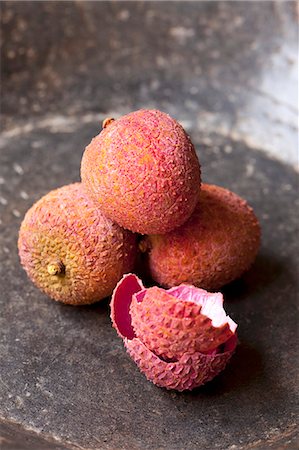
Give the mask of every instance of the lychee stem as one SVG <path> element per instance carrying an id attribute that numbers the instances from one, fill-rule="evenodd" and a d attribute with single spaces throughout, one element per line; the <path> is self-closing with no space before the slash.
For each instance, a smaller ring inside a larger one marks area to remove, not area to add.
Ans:
<path id="1" fill-rule="evenodd" d="M 109 118 L 109 117 L 103 120 L 105 121 L 102 122 L 102 126 L 103 130 L 105 128 L 113 122 L 116 120 L 113 118 Z"/>
<path id="2" fill-rule="evenodd" d="M 146 239 L 144 239 L 140 241 L 138 245 L 139 249 L 142 253 L 144 253 L 150 250 L 151 248 L 149 241 Z"/>
<path id="3" fill-rule="evenodd" d="M 56 260 L 58 261 L 54 261 L 48 264 L 47 269 L 47 270 L 50 275 L 60 275 L 64 273 L 65 273 L 65 267 L 61 260 Z"/>

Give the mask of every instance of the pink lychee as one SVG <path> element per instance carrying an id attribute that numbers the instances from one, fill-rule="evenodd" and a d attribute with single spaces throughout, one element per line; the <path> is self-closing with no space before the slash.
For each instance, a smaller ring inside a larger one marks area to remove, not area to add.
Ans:
<path id="1" fill-rule="evenodd" d="M 202 184 L 198 203 L 191 217 L 181 227 L 163 235 L 149 235 L 140 242 L 140 249 L 145 252 L 144 259 L 145 267 L 154 281 L 160 285 L 167 288 L 184 283 L 191 284 L 209 290 L 217 290 L 226 284 L 240 277 L 253 264 L 259 249 L 261 232 L 259 224 L 253 210 L 246 201 L 231 191 L 215 185 Z"/>
<path id="2" fill-rule="evenodd" d="M 182 285 L 166 290 L 156 287 L 146 289 L 139 278 L 133 274 L 128 274 L 123 277 L 114 290 L 111 303 L 111 316 L 113 325 L 124 342 L 126 349 L 141 371 L 145 374 L 148 379 L 158 386 L 180 391 L 193 389 L 209 381 L 222 371 L 234 352 L 237 342 L 236 331 L 237 325 L 226 315 L 222 306 L 223 302 L 222 293 L 211 294 L 204 290 L 190 285 Z"/>
<path id="3" fill-rule="evenodd" d="M 81 173 L 82 181 L 95 201 L 106 216 L 125 228 L 142 234 L 165 233 L 183 224 L 191 215 L 196 205 L 200 188 L 200 167 L 193 144 L 181 125 L 167 114 L 156 110 L 139 110 L 126 115 L 117 120 L 109 119 L 104 122 L 102 132 L 93 139 L 84 152 L 81 165 Z"/>

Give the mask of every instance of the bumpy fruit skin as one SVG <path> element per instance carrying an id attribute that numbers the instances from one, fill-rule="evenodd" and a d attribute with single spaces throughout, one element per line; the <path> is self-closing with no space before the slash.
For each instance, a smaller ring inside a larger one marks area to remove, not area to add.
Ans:
<path id="1" fill-rule="evenodd" d="M 164 235 L 152 235 L 145 238 L 141 246 L 148 249 L 148 253 L 145 257 L 145 267 L 155 281 L 165 287 L 175 286 L 185 282 L 209 290 L 217 290 L 228 283 L 240 277 L 253 264 L 260 245 L 260 226 L 252 208 L 241 198 L 227 189 L 212 185 L 203 184 L 199 196 L 199 201 L 194 212 L 188 221 L 176 230 Z"/>
<path id="2" fill-rule="evenodd" d="M 223 371 L 235 350 L 237 343 L 237 338 L 234 334 L 223 346 L 222 352 L 210 354 L 196 353 L 186 353 L 181 356 L 178 361 L 172 362 L 168 362 L 158 357 L 145 346 L 139 339 L 135 338 L 132 340 L 124 339 L 124 344 L 129 354 L 139 368 L 145 375 L 147 379 L 156 385 L 171 390 L 183 391 L 186 390 L 192 390 L 210 381 Z"/>
<path id="3" fill-rule="evenodd" d="M 104 213 L 113 220 L 129 230 L 143 234 L 164 233 L 178 227 L 190 217 L 196 205 L 200 188 L 200 168 L 193 144 L 181 125 L 165 113 L 155 110 L 140 110 L 124 116 L 114 121 L 109 120 L 99 135 L 95 137 L 87 147 L 82 158 L 81 173 L 82 181 Z"/>
<path id="4" fill-rule="evenodd" d="M 84 187 L 81 183 L 75 183 L 50 192 L 33 205 L 26 214 L 20 228 L 18 244 L 21 263 L 34 284 L 55 300 L 74 305 L 89 304 L 100 300 L 110 295 L 123 274 L 132 270 L 136 254 L 136 237 L 130 232 L 123 229 L 105 217 L 93 203 L 86 193 Z"/>
<path id="5" fill-rule="evenodd" d="M 230 327 L 229 319 L 225 321 L 222 326 L 218 327 L 213 326 L 211 319 L 202 313 L 203 303 L 212 305 L 215 309 L 221 305 L 222 308 L 223 298 L 221 293 L 211 294 L 204 290 L 196 290 L 196 294 L 200 295 L 200 302 L 188 301 L 185 300 L 190 292 L 194 295 L 190 287 L 186 285 L 182 285 L 174 291 L 172 290 L 166 291 L 155 286 L 147 289 L 141 303 L 137 297 L 133 296 L 130 311 L 133 328 L 137 337 L 153 352 L 164 359 L 176 359 L 182 356 L 186 353 L 203 352 L 209 352 L 215 349 L 227 341 L 234 333 Z M 178 298 L 174 295 L 176 291 L 186 293 L 185 297 Z M 235 330 L 234 326 L 231 327 Z"/>
<path id="6" fill-rule="evenodd" d="M 146 289 L 136 275 L 126 274 L 117 285 L 113 293 L 111 304 L 111 319 L 128 352 L 139 368 L 144 373 L 148 379 L 158 386 L 179 391 L 191 390 L 209 381 L 222 371 L 230 359 L 237 345 L 236 329 L 237 325 L 226 315 L 222 307 L 223 299 L 222 294 L 211 294 L 193 286 L 183 285 L 165 291 L 157 287 Z"/>

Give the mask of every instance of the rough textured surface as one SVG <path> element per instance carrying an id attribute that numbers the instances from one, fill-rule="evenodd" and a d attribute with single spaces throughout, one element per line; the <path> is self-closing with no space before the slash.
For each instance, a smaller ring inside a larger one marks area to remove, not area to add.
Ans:
<path id="1" fill-rule="evenodd" d="M 76 305 L 93 303 L 103 299 L 111 294 L 117 283 L 124 273 L 130 272 L 134 266 L 136 254 L 136 236 L 106 218 L 90 199 L 81 183 L 73 183 L 50 192 L 33 205 L 26 214 L 20 229 L 18 245 L 21 262 L 31 280 L 44 292 L 52 298 L 64 303 Z"/>
<path id="2" fill-rule="evenodd" d="M 189 301 L 182 299 L 172 296 L 170 292 L 157 287 L 150 287 L 145 294 L 140 302 L 138 296 L 133 296 L 130 310 L 130 314 L 132 318 L 132 325 L 136 335 L 151 351 L 165 359 L 172 359 L 176 360 L 185 353 L 198 352 L 206 352 L 214 350 L 219 346 L 227 341 L 233 335 L 227 322 L 218 327 L 214 327 L 210 318 L 202 312 L 202 305 L 206 302 L 214 303 L 215 297 L 221 296 L 220 302 L 222 302 L 222 294 L 210 294 L 205 291 L 201 292 L 201 301 L 195 303 L 195 298 Z M 214 311 L 211 315 L 216 316 L 218 311 Z"/>
<path id="3" fill-rule="evenodd" d="M 127 274 L 120 280 L 113 293 L 110 305 L 112 322 L 132 358 L 136 363 L 142 373 L 157 386 L 178 391 L 192 390 L 211 380 L 223 370 L 236 348 L 237 338 L 235 334 L 236 324 L 227 317 L 222 307 L 223 299 L 221 294 L 211 294 L 193 286 L 181 285 L 174 289 L 166 291 L 158 287 L 144 288 L 141 280 L 133 274 Z"/>
<path id="4" fill-rule="evenodd" d="M 240 277 L 252 264 L 258 251 L 260 243 L 260 227 L 252 208 L 241 198 L 228 190 L 217 186 L 204 184 L 201 190 L 197 207 L 189 220 L 179 228 L 164 235 L 148 236 L 142 244 L 142 247 L 148 247 L 148 252 L 144 262 L 154 280 L 163 286 L 169 287 L 178 285 L 182 283 L 189 283 L 208 290 L 217 290 L 226 284 Z"/>
<path id="5" fill-rule="evenodd" d="M 297 87 L 297 15 L 295 2 L 79 2 L 1 2 L 4 40 L 1 121 L 6 130 L 0 138 L 0 207 L 1 351 L 0 412 L 5 425 L 1 427 L 2 447 L 6 450 L 42 448 L 49 450 L 65 448 L 140 450 L 180 450 L 188 445 L 188 450 L 298 449 L 296 360 L 298 351 L 296 310 L 298 286 L 298 214 L 297 175 L 292 168 L 266 157 L 262 150 L 268 150 L 282 160 L 295 162 L 297 158 Z M 130 360 L 110 323 L 107 303 L 75 309 L 49 300 L 30 284 L 19 264 L 16 243 L 21 219 L 33 202 L 53 188 L 78 180 L 82 150 L 100 130 L 100 122 L 107 116 L 117 116 L 142 107 L 154 107 L 166 111 L 183 121 L 195 145 L 199 147 L 205 182 L 226 186 L 248 200 L 260 217 L 263 233 L 262 247 L 255 264 L 243 279 L 225 289 L 226 310 L 241 326 L 238 333 L 240 343 L 227 369 L 213 381 L 191 393 L 168 392 L 150 384 Z"/>
<path id="6" fill-rule="evenodd" d="M 95 137 L 87 147 L 82 158 L 81 171 L 82 181 L 94 199 L 99 205 L 105 214 L 120 225 L 132 231 L 144 234 L 157 233 L 164 233 L 178 227 L 188 219 L 196 206 L 200 185 L 200 168 L 193 144 L 180 124 L 168 115 L 160 111 L 154 110 L 140 110 L 126 115 L 108 124 L 99 135 Z"/>
<path id="7" fill-rule="evenodd" d="M 136 338 L 131 340 L 125 339 L 124 342 L 128 352 L 139 368 L 141 372 L 145 374 L 148 380 L 160 387 L 179 391 L 192 390 L 208 382 L 224 370 L 232 355 L 236 346 L 236 337 L 234 336 L 225 344 L 222 353 L 207 355 L 198 352 L 194 353 L 185 353 L 175 362 L 168 362 L 164 361 L 153 353 L 140 339 Z"/>

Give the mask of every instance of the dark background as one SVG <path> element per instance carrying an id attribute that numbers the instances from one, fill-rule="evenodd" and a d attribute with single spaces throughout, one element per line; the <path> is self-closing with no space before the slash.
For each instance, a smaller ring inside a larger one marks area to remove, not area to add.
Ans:
<path id="1" fill-rule="evenodd" d="M 74 127 L 76 120 L 94 120 L 97 115 L 111 113 L 118 115 L 143 107 L 154 107 L 166 111 L 184 123 L 188 131 L 198 129 L 208 138 L 212 130 L 237 140 L 242 139 L 251 147 L 264 149 L 276 156 L 295 164 L 297 160 L 298 47 L 298 2 L 245 1 L 161 2 L 90 2 L 86 1 L 64 2 L 29 2 L 1 2 L 2 60 L 2 122 L 5 129 L 24 122 L 28 126 L 28 120 L 47 118 L 46 126 L 56 123 L 62 115 L 65 121 L 71 118 Z"/>
<path id="2" fill-rule="evenodd" d="M 0 417 L 3 449 L 165 449 L 169 450 L 297 448 L 297 385 L 296 381 L 298 269 L 298 178 L 296 170 L 298 138 L 297 133 L 298 8 L 296 2 L 30 2 L 1 2 L 1 124 L 0 147 L 0 220 L 1 340 Z M 241 280 L 224 289 L 227 311 L 239 325 L 240 345 L 228 369 L 209 384 L 190 393 L 168 392 L 149 383 L 130 360 L 110 324 L 108 301 L 91 307 L 73 308 L 57 304 L 42 294 L 30 283 L 19 264 L 16 246 L 18 229 L 24 214 L 34 201 L 51 189 L 79 179 L 80 160 L 85 146 L 100 129 L 100 122 L 107 116 L 118 116 L 142 107 L 154 107 L 168 112 L 182 123 L 190 134 L 201 162 L 204 181 L 226 186 L 246 198 L 254 208 L 261 222 L 263 233 L 262 247 L 255 265 Z"/>

